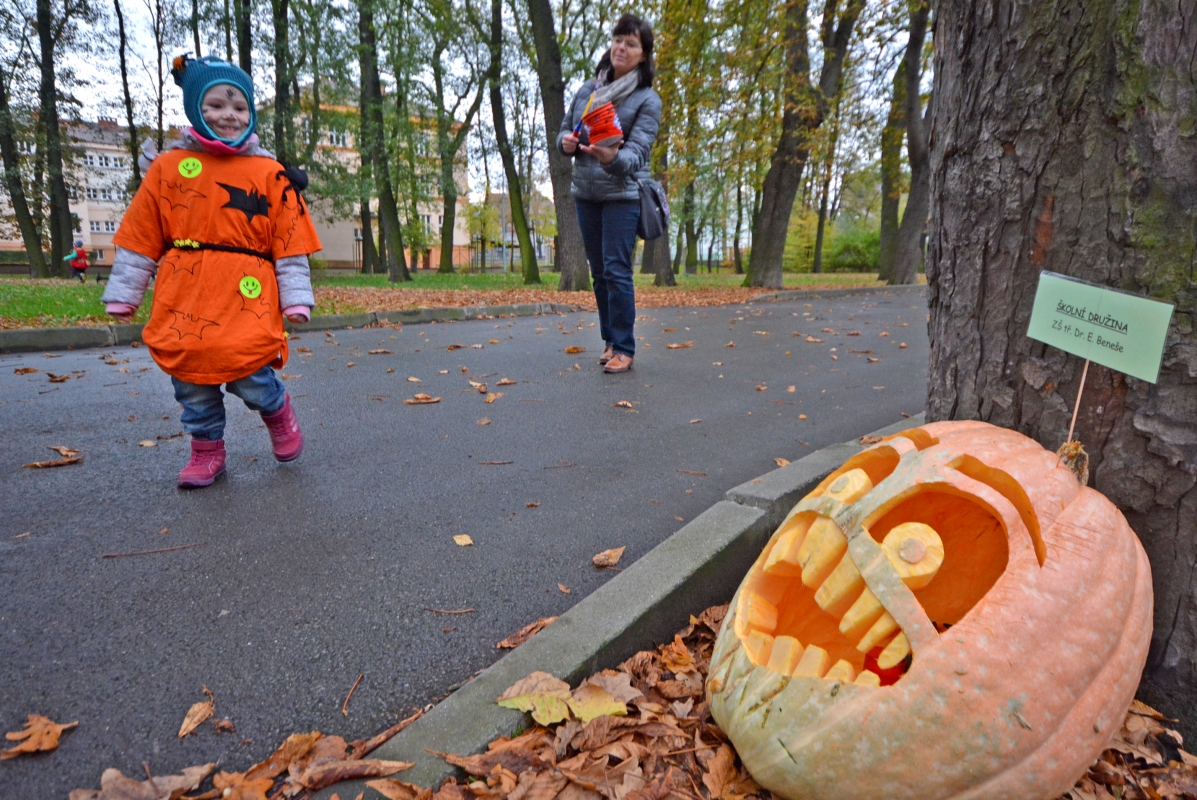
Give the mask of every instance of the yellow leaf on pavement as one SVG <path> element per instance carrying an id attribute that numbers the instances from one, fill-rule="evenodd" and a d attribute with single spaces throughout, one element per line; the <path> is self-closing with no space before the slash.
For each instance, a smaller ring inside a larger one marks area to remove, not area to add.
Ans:
<path id="1" fill-rule="evenodd" d="M 494 392 L 486 394 L 485 404 L 493 404 L 495 401 L 503 396 L 503 392 Z"/>
<path id="2" fill-rule="evenodd" d="M 201 724 L 213 715 L 215 711 L 214 694 L 205 686 L 202 691 L 209 696 L 207 700 L 195 703 L 188 711 L 178 733 L 178 738 L 182 738 L 192 733 Z"/>
<path id="3" fill-rule="evenodd" d="M 460 546 L 469 546 L 474 543 L 472 539 L 469 535 L 461 534 L 463 535 L 454 535 L 453 538 L 456 544 Z"/>
<path id="4" fill-rule="evenodd" d="M 0 760 L 11 759 L 23 754 L 53 750 L 58 746 L 60 735 L 65 731 L 78 725 L 78 721 L 60 725 L 41 715 L 29 714 L 24 728 L 20 731 L 5 733 L 5 739 L 22 743 L 13 748 L 0 751 Z"/>
<path id="5" fill-rule="evenodd" d="M 566 701 L 570 698 L 570 689 L 567 683 L 545 672 L 535 671 L 506 690 L 496 701 L 499 706 L 518 710 L 531 712 L 534 720 L 540 724 L 545 726 L 568 719 L 571 713 Z"/>
<path id="6" fill-rule="evenodd" d="M 586 347 L 576 346 L 571 346 L 564 349 L 567 354 L 576 354 L 581 353 L 586 351 Z"/>
<path id="7" fill-rule="evenodd" d="M 627 546 L 622 547 L 609 549 L 596 554 L 592 559 L 592 563 L 597 567 L 604 568 L 613 567 L 617 565 Z"/>
<path id="8" fill-rule="evenodd" d="M 273 778 L 250 778 L 244 773 L 229 773 L 221 771 L 213 779 L 213 786 L 222 792 L 221 796 L 222 800 L 267 800 L 267 793 L 273 786 Z"/>
<path id="9" fill-rule="evenodd" d="M 693 340 L 682 343 L 670 343 L 666 345 L 666 348 L 671 350 L 684 349 L 693 346 Z"/>
<path id="10" fill-rule="evenodd" d="M 412 376 L 407 377 L 407 382 L 417 383 L 422 382 L 419 378 Z"/>
<path id="11" fill-rule="evenodd" d="M 566 702 L 572 712 L 585 725 L 593 719 L 602 716 L 627 716 L 627 706 L 622 702 L 616 701 L 609 692 L 600 686 L 587 683 L 574 692 Z"/>
<path id="12" fill-rule="evenodd" d="M 517 381 L 506 378 L 501 378 L 497 383 L 498 386 L 503 386 L 514 385 L 518 383 Z"/>
<path id="13" fill-rule="evenodd" d="M 525 626 L 515 633 L 496 644 L 497 649 L 512 649 L 522 644 L 526 641 L 534 636 L 558 618 L 555 616 L 550 616 L 539 619 Z"/>
<path id="14" fill-rule="evenodd" d="M 778 467 L 783 467 L 789 465 L 790 461 L 784 458 L 778 457 L 773 459 Z"/>
<path id="15" fill-rule="evenodd" d="M 441 399 L 440 397 L 432 397 L 423 393 L 417 393 L 413 398 L 404 400 L 403 402 L 409 405 L 430 404 L 439 403 Z"/>

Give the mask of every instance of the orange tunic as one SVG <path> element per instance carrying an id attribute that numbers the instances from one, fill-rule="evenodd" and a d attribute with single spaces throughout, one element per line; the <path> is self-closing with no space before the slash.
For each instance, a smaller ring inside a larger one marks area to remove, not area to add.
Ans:
<path id="1" fill-rule="evenodd" d="M 288 349 L 273 262 L 285 256 L 309 255 L 322 248 L 303 199 L 290 185 L 277 161 L 263 157 L 223 156 L 175 148 L 154 159 L 113 240 L 116 245 L 159 261 L 150 319 L 142 336 L 156 362 L 165 372 L 187 382 L 208 385 L 224 383 L 249 375 L 267 364 L 280 367 L 287 361 Z M 199 245 L 233 248 L 259 254 L 195 248 Z"/>

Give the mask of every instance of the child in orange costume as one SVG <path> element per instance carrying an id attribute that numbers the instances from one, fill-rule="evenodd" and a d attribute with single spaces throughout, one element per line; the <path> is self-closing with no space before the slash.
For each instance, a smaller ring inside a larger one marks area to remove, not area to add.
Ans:
<path id="1" fill-rule="evenodd" d="M 210 56 L 199 60 L 176 58 L 172 75 L 183 90 L 185 111 L 192 126 L 180 142 L 153 160 L 113 240 L 118 248 L 111 279 L 102 299 L 109 314 L 127 321 L 141 302 L 150 279 L 156 275 L 152 311 L 142 336 L 156 362 L 172 378 L 184 428 L 192 437 L 192 459 L 179 475 L 180 488 L 208 487 L 225 470 L 223 385 L 261 415 L 269 431 L 276 459 L 289 462 L 301 454 L 304 441 L 288 396 L 274 371 L 285 363 L 289 352 L 282 317 L 297 323 L 308 321 L 314 303 L 307 256 L 322 248 L 299 191 L 307 184 L 302 172 L 286 169 L 258 145 L 252 80 L 237 67 Z"/>

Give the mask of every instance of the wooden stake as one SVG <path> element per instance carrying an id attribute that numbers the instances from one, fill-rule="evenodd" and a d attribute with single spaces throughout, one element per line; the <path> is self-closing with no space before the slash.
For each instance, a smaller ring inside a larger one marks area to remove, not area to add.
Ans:
<path id="1" fill-rule="evenodd" d="M 1087 371 L 1090 363 L 1088 359 L 1085 362 L 1078 391 L 1077 397 L 1075 402 L 1074 409 L 1066 442 L 1073 442 L 1073 434 L 1076 420 L 1078 415 L 1081 398 L 1087 375 Z"/>

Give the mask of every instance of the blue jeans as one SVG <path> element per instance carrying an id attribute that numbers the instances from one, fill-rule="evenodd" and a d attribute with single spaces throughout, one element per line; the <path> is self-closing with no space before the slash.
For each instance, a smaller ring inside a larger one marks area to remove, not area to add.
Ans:
<path id="1" fill-rule="evenodd" d="M 584 246 L 590 267 L 597 304 L 602 338 L 616 352 L 632 357 L 636 353 L 633 331 L 635 316 L 635 300 L 632 267 L 632 261 L 640 212 L 639 201 L 593 202 L 575 198 L 576 210 Z"/>
<path id="2" fill-rule="evenodd" d="M 226 420 L 221 385 L 203 385 L 188 383 L 172 376 L 176 400 L 184 407 L 180 418 L 186 432 L 196 439 L 212 441 L 222 439 Z M 224 384 L 228 391 L 241 398 L 251 410 L 261 413 L 273 413 L 282 408 L 285 401 L 285 389 L 272 367 L 268 365 L 247 376 Z"/>

